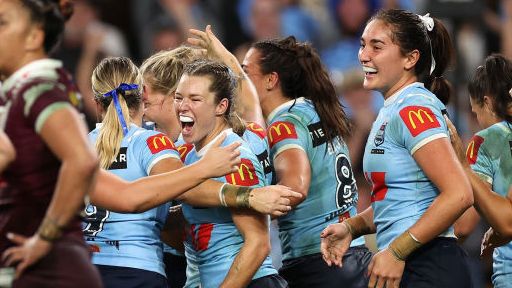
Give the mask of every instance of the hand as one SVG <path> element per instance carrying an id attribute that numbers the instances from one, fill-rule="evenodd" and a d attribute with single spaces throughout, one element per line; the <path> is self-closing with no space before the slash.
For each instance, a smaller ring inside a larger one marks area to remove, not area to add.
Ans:
<path id="1" fill-rule="evenodd" d="M 341 223 L 336 223 L 328 226 L 322 231 L 320 235 L 321 239 L 321 250 L 322 256 L 325 262 L 330 266 L 334 265 L 342 267 L 342 260 L 344 255 L 350 246 L 351 241 L 353 240 L 351 235 L 345 224 Z"/>
<path id="2" fill-rule="evenodd" d="M 214 142 L 210 148 L 198 163 L 204 167 L 203 171 L 206 173 L 206 179 L 219 177 L 238 171 L 238 166 L 241 162 L 240 156 L 240 152 L 238 148 L 242 143 L 236 142 L 224 147 L 220 146 L 227 136 L 226 133 L 222 133 L 222 135 Z"/>
<path id="3" fill-rule="evenodd" d="M 205 31 L 198 30 L 194 29 L 190 29 L 189 32 L 194 37 L 189 37 L 187 40 L 188 43 L 198 48 L 202 51 L 203 55 L 210 59 L 217 60 L 221 61 L 229 67 L 235 72 L 242 69 L 238 61 L 234 55 L 227 49 L 224 46 L 218 38 L 214 34 L 211 29 L 211 25 L 207 25 Z"/>
<path id="4" fill-rule="evenodd" d="M 255 188 L 251 191 L 249 199 L 249 204 L 252 209 L 260 213 L 264 214 L 268 214 L 274 217 L 278 217 L 284 215 L 291 210 L 290 201 L 290 197 L 302 198 L 302 194 L 297 192 L 293 191 L 288 187 L 280 185 L 272 185 L 263 187 Z"/>
<path id="5" fill-rule="evenodd" d="M 373 256 L 373 257 L 368 267 L 369 282 L 368 287 L 372 287 L 381 288 L 385 287 L 388 288 L 398 288 L 402 277 L 405 265 L 405 261 L 398 260 L 392 253 L 389 249 L 384 249 Z"/>
<path id="6" fill-rule="evenodd" d="M 449 118 L 445 115 L 444 116 L 449 130 L 451 143 L 454 150 L 460 163 L 465 167 L 469 167 L 469 165 L 462 142 L 459 136 L 455 127 Z"/>
<path id="7" fill-rule="evenodd" d="M 6 250 L 2 256 L 2 261 L 7 266 L 14 266 L 17 262 L 16 271 L 16 279 L 22 274 L 25 269 L 34 264 L 49 253 L 52 247 L 52 243 L 47 241 L 43 240 L 36 234 L 29 238 L 13 233 L 8 233 L 7 238 L 17 245 Z"/>
<path id="8" fill-rule="evenodd" d="M 496 248 L 505 245 L 509 243 L 511 239 L 508 239 L 503 237 L 498 233 L 493 230 L 493 228 L 489 228 L 489 230 L 484 234 L 481 245 L 481 252 L 480 256 L 483 257 L 492 254 L 495 247 Z"/>

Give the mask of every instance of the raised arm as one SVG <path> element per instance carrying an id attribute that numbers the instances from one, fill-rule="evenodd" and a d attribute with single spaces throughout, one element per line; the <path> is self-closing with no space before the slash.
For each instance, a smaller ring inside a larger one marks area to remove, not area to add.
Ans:
<path id="1" fill-rule="evenodd" d="M 213 33 L 210 25 L 208 25 L 204 31 L 194 29 L 190 29 L 189 32 L 193 37 L 188 38 L 187 42 L 205 51 L 208 58 L 214 59 L 222 62 L 228 66 L 238 77 L 239 81 L 239 90 L 237 111 L 244 120 L 258 123 L 260 126 L 265 127 L 265 122 L 262 113 L 258 96 L 255 87 L 245 73 L 237 59 L 231 52 L 226 49 L 217 37 Z"/>

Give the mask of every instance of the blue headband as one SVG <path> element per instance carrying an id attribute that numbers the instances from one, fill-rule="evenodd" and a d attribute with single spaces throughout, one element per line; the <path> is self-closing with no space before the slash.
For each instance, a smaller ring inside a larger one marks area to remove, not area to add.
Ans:
<path id="1" fill-rule="evenodd" d="M 122 94 L 124 97 L 124 92 L 127 91 L 133 90 L 137 90 L 139 89 L 139 85 L 135 84 L 131 84 L 121 83 L 117 88 L 110 91 L 102 95 L 106 98 L 111 97 L 112 97 L 114 102 L 115 108 L 121 124 L 123 130 L 123 134 L 125 137 L 128 132 L 128 128 L 122 112 L 122 110 L 119 103 L 118 94 Z"/>

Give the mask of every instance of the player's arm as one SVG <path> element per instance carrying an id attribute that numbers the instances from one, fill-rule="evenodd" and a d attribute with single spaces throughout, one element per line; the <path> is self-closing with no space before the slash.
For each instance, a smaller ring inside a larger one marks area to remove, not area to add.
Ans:
<path id="1" fill-rule="evenodd" d="M 239 78 L 239 89 L 238 98 L 240 105 L 237 105 L 237 111 L 244 120 L 258 123 L 260 126 L 265 127 L 265 122 L 262 113 L 258 96 L 255 87 L 245 73 L 237 59 L 230 51 L 226 49 L 218 38 L 213 33 L 210 25 L 208 25 L 204 31 L 193 29 L 188 30 L 193 37 L 187 39 L 188 43 L 202 49 L 204 51 L 206 51 L 206 56 L 222 62 L 228 66 Z"/>
<path id="2" fill-rule="evenodd" d="M 152 168 L 151 174 L 164 173 L 162 174 L 144 177 L 132 182 L 128 182 L 104 170 L 99 173 L 97 184 L 90 195 L 90 199 L 91 203 L 112 211 L 134 213 L 146 211 L 174 199 L 183 193 L 209 178 L 215 177 L 233 172 L 240 161 L 239 157 L 240 153 L 237 149 L 240 144 L 234 143 L 225 147 L 219 147 L 225 136 L 219 138 L 205 156 L 199 161 L 184 168 L 179 159 L 167 158 L 160 161 Z M 218 199 L 218 193 L 211 191 L 208 193 L 214 193 Z M 123 195 L 123 198 L 116 197 L 116 195 Z"/>
<path id="3" fill-rule="evenodd" d="M 245 287 L 251 282 L 252 278 L 270 252 L 270 244 L 268 222 L 267 216 L 262 215 L 248 210 L 235 210 L 231 210 L 233 221 L 244 239 L 244 243 L 241 249 L 235 258 L 226 277 L 220 287 Z"/>
<path id="4" fill-rule="evenodd" d="M 10 140 L 4 131 L 0 130 L 0 172 L 4 171 L 4 170 L 16 157 L 16 152 Z"/>
<path id="5" fill-rule="evenodd" d="M 474 207 L 470 207 L 464 212 L 462 216 L 458 218 L 454 225 L 454 231 L 460 243 L 464 242 L 466 239 L 472 232 L 474 230 L 480 219 L 480 217 L 478 213 Z"/>
<path id="6" fill-rule="evenodd" d="M 301 149 L 295 148 L 293 149 L 288 149 L 278 154 L 274 159 L 274 167 L 277 179 L 277 183 L 291 188 L 291 189 L 300 193 L 304 197 L 290 199 L 291 201 L 290 206 L 295 207 L 305 200 L 308 194 L 311 178 L 311 169 L 308 157 L 305 151 Z"/>
<path id="7" fill-rule="evenodd" d="M 341 223 L 331 224 L 323 230 L 320 236 L 321 238 L 321 251 L 323 259 L 329 266 L 334 265 L 342 267 L 342 260 L 344 255 L 350 246 L 352 240 L 367 234 L 375 233 L 376 227 L 373 221 L 373 209 L 371 206 L 355 216 L 345 220 Z"/>
<path id="8" fill-rule="evenodd" d="M 447 124 L 450 132 L 451 143 L 459 161 L 462 165 L 465 173 L 471 185 L 474 198 L 474 205 L 478 211 L 498 233 L 505 237 L 512 237 L 512 195 L 509 193 L 508 197 L 503 197 L 493 191 L 490 184 L 484 181 L 471 169 L 464 151 L 462 142 L 453 123 L 446 117 Z"/>
<path id="9" fill-rule="evenodd" d="M 8 237 L 19 246 L 11 248 L 4 253 L 3 257 L 8 265 L 18 262 L 17 275 L 21 274 L 24 269 L 36 262 L 50 251 L 52 242 L 60 237 L 63 229 L 78 212 L 83 203 L 84 196 L 89 192 L 98 169 L 98 162 L 94 153 L 91 149 L 86 138 L 86 129 L 77 112 L 70 105 L 60 108 L 51 114 L 43 123 L 39 133 L 44 141 L 61 162 L 61 166 L 52 199 L 43 220 L 36 234 L 29 238 L 18 235 L 9 234 Z"/>

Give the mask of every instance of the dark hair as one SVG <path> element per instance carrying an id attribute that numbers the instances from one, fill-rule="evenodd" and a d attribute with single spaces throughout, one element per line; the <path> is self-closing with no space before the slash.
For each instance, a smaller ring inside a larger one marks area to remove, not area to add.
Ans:
<path id="1" fill-rule="evenodd" d="M 434 18 L 434 28 L 429 32 L 418 15 L 407 11 L 397 9 L 379 10 L 369 21 L 380 20 L 386 23 L 391 27 L 392 35 L 392 41 L 399 46 L 403 55 L 413 51 L 415 49 L 419 51 L 420 57 L 414 68 L 419 81 L 423 82 L 427 88 L 439 98 L 444 104 L 448 103 L 451 92 L 451 85 L 443 76 L 443 74 L 452 61 L 454 52 L 452 42 L 448 32 L 442 22 Z M 435 69 L 430 74 L 432 59 L 432 55 L 435 61 Z"/>
<path id="2" fill-rule="evenodd" d="M 196 76 L 205 76 L 211 78 L 211 84 L 209 88 L 209 91 L 215 94 L 215 103 L 218 104 L 222 99 L 226 98 L 228 101 L 228 106 L 224 115 L 225 119 L 235 133 L 241 136 L 245 131 L 245 124 L 236 112 L 235 106 L 235 102 L 238 84 L 238 80 L 229 67 L 221 63 L 209 60 L 199 59 L 186 64 L 183 75 Z"/>
<path id="3" fill-rule="evenodd" d="M 51 53 L 60 41 L 62 35 L 64 30 L 64 24 L 71 16 L 73 12 L 73 5 L 71 1 L 67 0 L 21 0 L 22 5 L 29 11 L 31 20 L 32 22 L 40 24 L 45 36 L 44 41 L 44 48 L 46 53 Z"/>
<path id="4" fill-rule="evenodd" d="M 278 74 L 282 91 L 285 96 L 292 99 L 296 99 L 302 97 L 311 100 L 320 118 L 322 128 L 330 144 L 338 136 L 347 136 L 349 133 L 349 122 L 336 94 L 334 86 L 330 80 L 328 72 L 322 63 L 319 56 L 313 48 L 307 43 L 303 43 L 297 42 L 293 35 L 283 39 L 276 39 L 257 42 L 251 46 L 259 51 L 262 55 L 259 64 L 262 73 L 267 74 L 273 72 Z"/>
<path id="5" fill-rule="evenodd" d="M 512 122 L 512 116 L 510 112 L 512 105 L 512 97 L 509 93 L 512 87 L 512 62 L 500 54 L 493 54 L 485 59 L 484 65 L 478 67 L 474 75 L 468 85 L 468 89 L 471 99 L 482 106 L 485 96 L 491 97 L 493 100 L 493 110 L 499 118 L 504 119 L 509 122 Z"/>

